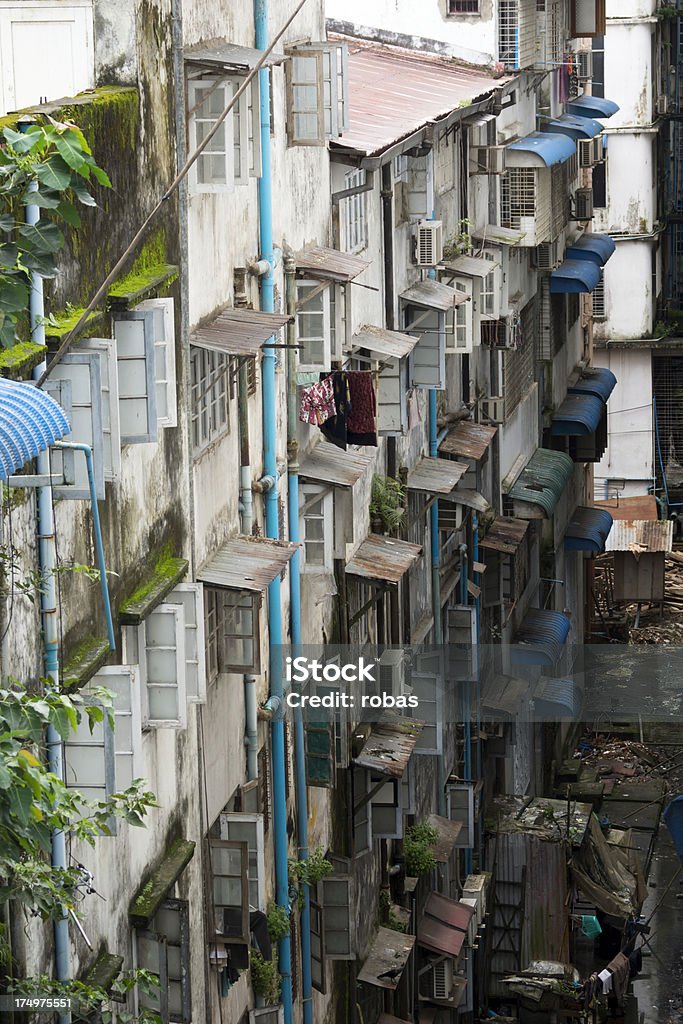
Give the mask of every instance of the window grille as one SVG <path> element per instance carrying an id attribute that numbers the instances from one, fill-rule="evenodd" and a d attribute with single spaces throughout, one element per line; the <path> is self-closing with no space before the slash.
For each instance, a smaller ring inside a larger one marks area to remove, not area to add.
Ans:
<path id="1" fill-rule="evenodd" d="M 466 14 L 475 14 L 479 13 L 480 7 L 479 0 L 448 0 L 448 11 L 449 15 Z"/>
<path id="2" fill-rule="evenodd" d="M 604 275 L 601 274 L 600 280 L 592 294 L 592 301 L 593 319 L 605 319 L 606 315 L 605 294 Z"/>
<path id="3" fill-rule="evenodd" d="M 498 14 L 499 22 L 498 32 L 499 40 L 499 60 L 507 70 L 517 70 L 519 66 L 519 15 L 518 0 L 499 0 Z"/>
<path id="4" fill-rule="evenodd" d="M 230 365 L 230 358 L 224 354 L 193 346 L 191 352 L 192 437 L 195 454 L 203 450 L 216 439 L 230 431 L 229 415 L 228 380 Z"/>
<path id="5" fill-rule="evenodd" d="M 522 339 L 520 347 L 516 351 L 509 350 L 505 351 L 503 357 L 503 393 L 505 397 L 505 416 L 507 420 L 522 400 L 533 383 L 534 379 L 535 325 L 535 304 L 533 299 L 522 311 Z"/>
<path id="6" fill-rule="evenodd" d="M 520 228 L 522 218 L 536 217 L 537 185 L 536 174 L 534 168 L 511 168 L 502 176 L 501 185 L 501 226 L 514 229 Z"/>

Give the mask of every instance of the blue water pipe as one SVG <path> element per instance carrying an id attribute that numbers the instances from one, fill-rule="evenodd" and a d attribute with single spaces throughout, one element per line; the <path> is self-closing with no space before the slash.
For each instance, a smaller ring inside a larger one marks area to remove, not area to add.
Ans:
<path id="1" fill-rule="evenodd" d="M 431 562 L 432 568 L 432 587 L 435 642 L 440 645 L 443 641 L 443 635 L 441 605 L 439 536 L 438 527 L 438 500 L 434 500 L 430 510 Z M 437 396 L 436 389 L 429 389 L 429 447 L 430 457 L 437 458 L 438 454 L 437 407 Z"/>
<path id="2" fill-rule="evenodd" d="M 260 277 L 261 310 L 265 312 L 274 312 L 272 189 L 270 134 L 270 84 L 268 70 L 264 67 L 259 71 L 260 101 L 261 175 L 258 184 L 259 232 L 259 258 L 268 262 L 268 271 Z M 263 348 L 262 371 L 263 437 L 263 473 L 275 482 L 264 494 L 266 536 L 271 539 L 279 539 L 278 490 L 278 475 L 276 441 L 276 349 L 267 345 Z M 277 904 L 289 913 L 288 847 L 285 778 L 285 738 L 284 721 L 280 715 L 275 715 L 272 722 L 273 823 Z M 282 658 L 283 635 L 281 605 L 281 581 L 278 575 L 268 588 L 268 613 L 270 692 L 275 697 L 283 697 Z M 279 941 L 279 969 L 281 976 L 281 997 L 285 1024 L 292 1024 L 291 940 L 288 933 Z M 254 0 L 255 48 L 265 50 L 268 45 L 268 0 Z"/>
<path id="3" fill-rule="evenodd" d="M 465 683 L 463 726 L 464 730 L 464 779 L 467 783 L 472 781 L 471 736 L 471 706 L 469 682 Z M 466 544 L 461 544 L 460 549 L 461 560 L 460 565 L 460 597 L 461 605 L 465 606 L 469 605 L 468 580 L 468 550 Z M 465 869 L 467 874 L 471 873 L 472 867 L 472 849 L 465 849 Z"/>
<path id="4" fill-rule="evenodd" d="M 480 655 L 477 649 L 476 663 L 477 671 L 475 683 L 476 691 L 476 732 L 478 739 L 476 749 L 477 753 L 476 774 L 477 780 L 482 780 L 483 774 L 481 731 L 481 688 Z M 479 522 L 477 513 L 473 511 L 473 562 L 479 563 Z M 481 600 L 480 596 L 475 599 L 475 619 L 476 645 L 479 650 L 481 633 Z M 480 869 L 484 868 L 483 859 L 484 854 L 483 839 L 483 822 L 481 814 L 478 826 L 478 845 L 480 860 Z M 474 581 L 478 586 L 481 582 L 481 573 L 474 571 Z"/>

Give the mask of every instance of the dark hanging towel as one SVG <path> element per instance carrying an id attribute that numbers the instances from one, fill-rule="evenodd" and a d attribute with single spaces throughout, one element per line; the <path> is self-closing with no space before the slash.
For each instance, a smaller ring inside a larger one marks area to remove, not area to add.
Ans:
<path id="1" fill-rule="evenodd" d="M 266 915 L 260 911 L 254 911 L 250 913 L 250 927 L 252 938 L 264 959 L 268 961 L 272 961 L 272 945 L 268 931 Z"/>
<path id="2" fill-rule="evenodd" d="M 349 399 L 347 375 L 344 371 L 335 371 L 331 374 L 325 373 L 321 374 L 320 379 L 323 380 L 331 375 L 333 382 L 334 400 L 337 413 L 321 425 L 320 429 L 327 440 L 344 450 L 347 448 L 347 418 L 349 410 Z"/>
<path id="3" fill-rule="evenodd" d="M 377 435 L 376 400 L 374 374 L 370 371 L 357 371 L 347 373 L 350 397 L 350 408 L 347 418 L 347 441 L 353 445 L 377 446 Z"/>

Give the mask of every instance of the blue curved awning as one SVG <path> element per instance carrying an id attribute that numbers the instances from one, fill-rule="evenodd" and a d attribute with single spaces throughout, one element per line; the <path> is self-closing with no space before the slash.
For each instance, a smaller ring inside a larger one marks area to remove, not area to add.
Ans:
<path id="1" fill-rule="evenodd" d="M 600 282 L 601 274 L 601 268 L 591 261 L 584 259 L 567 259 L 555 270 L 550 273 L 550 294 L 588 293 L 592 292 Z"/>
<path id="2" fill-rule="evenodd" d="M 549 610 L 533 609 L 528 611 L 513 641 L 511 661 L 517 665 L 537 665 L 551 667 L 559 660 L 571 629 L 571 621 L 564 613 Z"/>
<path id="3" fill-rule="evenodd" d="M 564 540 L 564 548 L 568 551 L 587 551 L 593 554 L 604 553 L 606 541 L 613 524 L 613 519 L 609 512 L 603 509 L 588 507 L 577 507 L 566 530 Z"/>
<path id="4" fill-rule="evenodd" d="M 600 233 L 587 233 L 567 247 L 566 256 L 570 259 L 582 259 L 590 261 L 601 267 L 608 261 L 615 251 L 616 245 L 614 241 L 609 235 Z"/>
<path id="5" fill-rule="evenodd" d="M 608 118 L 619 111 L 619 105 L 611 100 L 599 97 L 584 94 L 567 102 L 567 109 L 570 114 L 600 119 Z"/>
<path id="6" fill-rule="evenodd" d="M 63 409 L 50 395 L 30 384 L 0 378 L 0 480 L 5 480 L 32 459 L 70 432 L 71 428 Z"/>
<path id="7" fill-rule="evenodd" d="M 596 119 L 579 115 L 563 114 L 561 116 L 549 122 L 542 127 L 545 132 L 565 134 L 575 141 L 593 138 L 602 133 L 603 127 Z"/>
<path id="8" fill-rule="evenodd" d="M 528 154 L 536 158 L 535 165 L 549 167 L 564 162 L 576 154 L 576 147 L 574 141 L 565 135 L 557 133 L 534 132 L 529 135 L 507 145 L 507 152 Z"/>
<path id="9" fill-rule="evenodd" d="M 617 383 L 617 379 L 613 372 L 607 368 L 589 367 L 584 369 L 578 381 L 567 389 L 570 394 L 592 394 L 601 398 L 606 404 Z"/>
<path id="10" fill-rule="evenodd" d="M 541 677 L 534 692 L 534 721 L 539 722 L 575 721 L 579 719 L 583 705 L 583 694 L 581 688 L 574 679 L 558 679 L 546 677 Z"/>
<path id="11" fill-rule="evenodd" d="M 551 432 L 552 436 L 587 436 L 594 433 L 598 428 L 605 409 L 605 404 L 602 399 L 590 394 L 568 394 L 562 403 L 552 419 Z"/>

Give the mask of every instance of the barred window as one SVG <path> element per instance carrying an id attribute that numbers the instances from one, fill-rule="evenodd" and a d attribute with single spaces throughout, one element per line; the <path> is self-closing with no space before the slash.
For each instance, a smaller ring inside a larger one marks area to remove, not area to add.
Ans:
<path id="1" fill-rule="evenodd" d="M 511 168 L 502 176 L 500 197 L 501 209 L 501 226 L 519 230 L 521 218 L 536 216 L 536 171 L 532 168 Z"/>
<path id="2" fill-rule="evenodd" d="M 505 414 L 506 420 L 523 399 L 534 382 L 534 361 L 536 338 L 536 315 L 535 300 L 531 300 L 524 308 L 521 313 L 522 323 L 522 341 L 520 347 L 515 351 L 505 351 L 503 365 L 503 393 L 505 397 Z"/>
<path id="3" fill-rule="evenodd" d="M 604 275 L 601 275 L 600 281 L 593 291 L 592 295 L 593 315 L 594 319 L 606 319 Z"/>
<path id="4" fill-rule="evenodd" d="M 478 14 L 480 9 L 479 0 L 448 0 L 448 15 L 463 14 Z"/>
<path id="5" fill-rule="evenodd" d="M 193 346 L 191 352 L 192 439 L 195 454 L 201 451 L 218 438 L 229 431 L 229 384 L 230 358 L 224 354 Z"/>
<path id="6" fill-rule="evenodd" d="M 354 252 L 365 248 L 367 244 L 366 192 L 363 192 L 343 200 L 344 249 L 348 252 Z M 345 188 L 349 189 L 359 187 L 366 183 L 366 173 L 364 169 L 358 169 L 347 173 L 345 177 Z"/>

